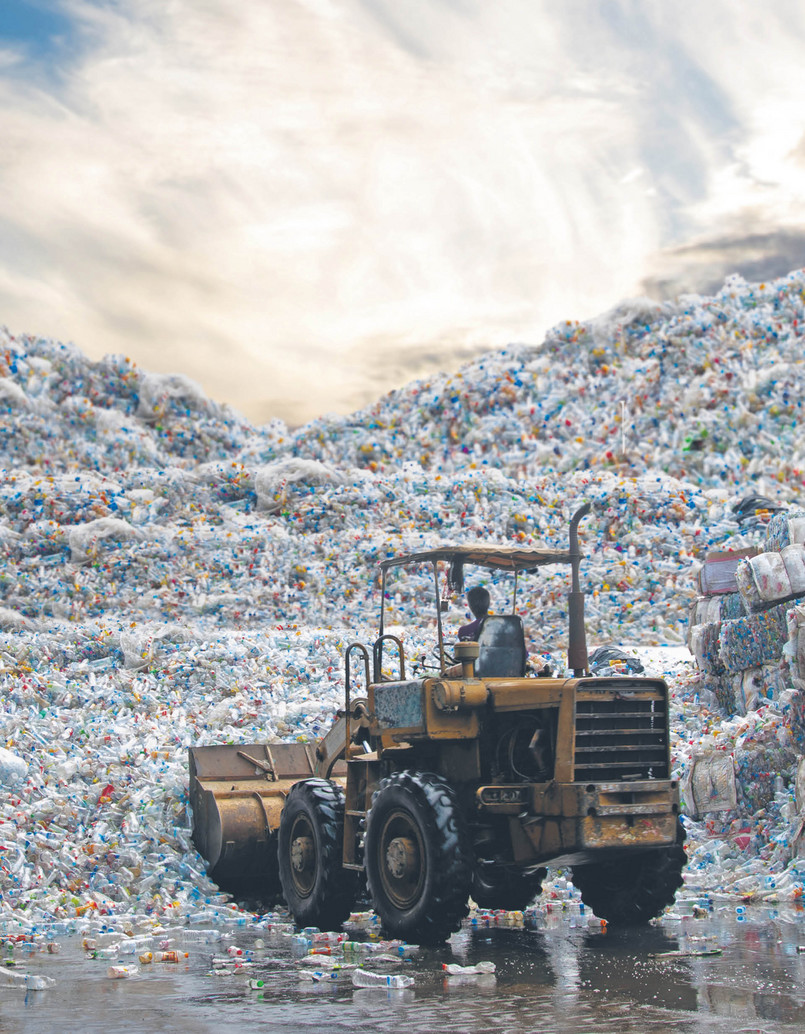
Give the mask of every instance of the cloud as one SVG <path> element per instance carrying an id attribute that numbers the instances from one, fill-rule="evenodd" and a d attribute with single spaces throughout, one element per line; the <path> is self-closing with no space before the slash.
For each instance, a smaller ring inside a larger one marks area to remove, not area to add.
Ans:
<path id="1" fill-rule="evenodd" d="M 757 213 L 745 213 L 732 228 L 714 236 L 694 241 L 666 251 L 654 259 L 659 270 L 641 283 L 642 292 L 653 298 L 666 299 L 682 293 L 712 294 L 719 290 L 727 276 L 736 273 L 751 282 L 775 279 L 805 266 L 805 223 L 797 227 L 783 228 L 764 228 L 762 217 Z"/>
<path id="2" fill-rule="evenodd" d="M 290 0 L 283 4 L 221 0 L 61 0 L 77 46 L 60 51 L 52 81 L 26 81 L 18 62 L 0 70 L 0 320 L 13 328 L 72 340 L 92 356 L 124 351 L 150 370 L 187 372 L 212 395 L 261 420 L 277 414 L 294 423 L 328 410 L 346 411 L 411 378 L 521 339 L 536 342 L 560 319 L 593 316 L 651 279 L 659 292 L 698 274 L 708 284 L 736 252 L 743 230 L 717 247 L 717 228 L 750 209 L 778 242 L 744 255 L 794 255 L 798 201 L 805 176 L 800 129 L 784 88 L 799 82 L 803 23 L 790 0 L 759 21 L 748 3 L 659 3 L 514 0 L 492 6 L 475 0 Z M 756 98 L 744 80 L 747 69 L 764 87 Z M 767 117 L 776 96 L 785 119 Z"/>

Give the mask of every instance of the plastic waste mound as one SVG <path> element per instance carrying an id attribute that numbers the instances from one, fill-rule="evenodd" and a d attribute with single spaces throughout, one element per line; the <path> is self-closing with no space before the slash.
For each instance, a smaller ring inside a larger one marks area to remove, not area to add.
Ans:
<path id="1" fill-rule="evenodd" d="M 783 514 L 797 506 L 805 479 L 805 443 L 797 434 L 805 382 L 801 360 L 805 275 L 795 273 L 772 283 L 753 286 L 734 276 L 715 297 L 625 303 L 596 321 L 561 323 L 540 346 L 516 346 L 395 392 L 350 417 L 325 416 L 293 432 L 279 421 L 255 428 L 230 408 L 211 401 L 186 377 L 147 374 L 119 355 L 92 362 L 74 347 L 0 330 L 0 724 L 0 914 L 24 926 L 98 911 L 114 916 L 136 913 L 211 914 L 224 906 L 188 836 L 186 749 L 190 744 L 319 736 L 342 701 L 342 649 L 356 637 L 371 638 L 376 611 L 375 564 L 388 554 L 469 540 L 565 545 L 570 510 L 584 498 L 594 505 L 582 528 L 589 648 L 621 644 L 631 658 L 648 646 L 685 644 L 692 579 L 708 551 L 759 546 L 766 529 L 734 503 L 755 493 Z M 674 671 L 676 755 L 681 776 L 709 735 L 757 785 L 727 810 L 691 823 L 692 877 L 714 885 L 760 861 L 788 867 L 796 850 L 793 765 L 801 746 L 797 717 L 805 664 L 781 673 L 776 650 L 789 633 L 797 657 L 799 620 L 790 599 L 784 612 L 763 619 L 780 685 L 737 718 L 707 690 L 691 664 Z M 561 662 L 566 626 L 566 571 L 547 571 L 521 583 L 519 598 L 533 653 Z M 386 621 L 405 628 L 409 656 L 433 646 L 420 600 L 430 592 L 430 572 L 401 576 L 390 588 Z M 803 577 L 793 550 L 785 565 L 759 571 L 751 585 L 758 600 Z M 709 623 L 748 617 L 734 600 Z M 711 634 L 701 653 L 719 657 L 720 641 Z M 447 618 L 464 624 L 463 600 Z M 738 635 L 731 657 L 749 648 Z M 493 606 L 504 602 L 493 579 Z"/>

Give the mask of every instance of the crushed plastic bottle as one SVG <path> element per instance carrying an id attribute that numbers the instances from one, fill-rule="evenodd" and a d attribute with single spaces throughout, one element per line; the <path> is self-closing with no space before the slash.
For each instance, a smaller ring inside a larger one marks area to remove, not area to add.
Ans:
<path id="1" fill-rule="evenodd" d="M 369 971 L 360 968 L 353 971 L 351 977 L 353 986 L 361 988 L 380 987 L 399 989 L 413 987 L 415 982 L 414 978 L 406 975 L 393 974 L 382 974 Z"/>
<path id="2" fill-rule="evenodd" d="M 139 974 L 139 967 L 131 965 L 113 965 L 107 968 L 107 976 L 112 979 L 125 979 Z"/>
<path id="3" fill-rule="evenodd" d="M 50 989 L 56 986 L 56 981 L 51 977 L 23 972 L 17 972 L 3 968 L 0 972 L 0 986 L 37 991 Z"/>
<path id="4" fill-rule="evenodd" d="M 298 977 L 303 980 L 310 980 L 316 982 L 320 982 L 328 980 L 336 980 L 339 976 L 339 968 L 324 970 L 310 970 L 304 969 L 299 971 Z"/>
<path id="5" fill-rule="evenodd" d="M 442 969 L 449 975 L 465 975 L 488 974 L 495 973 L 496 969 L 495 963 L 488 961 L 482 961 L 472 965 L 464 966 L 456 963 L 442 964 Z"/>

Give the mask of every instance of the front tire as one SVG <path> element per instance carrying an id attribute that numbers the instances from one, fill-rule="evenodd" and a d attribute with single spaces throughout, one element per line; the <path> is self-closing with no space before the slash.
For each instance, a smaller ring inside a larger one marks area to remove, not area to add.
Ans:
<path id="1" fill-rule="evenodd" d="M 682 871 L 687 861 L 684 845 L 684 829 L 680 821 L 676 844 L 665 848 L 643 852 L 633 857 L 627 857 L 597 865 L 593 864 L 573 867 L 573 882 L 580 891 L 582 900 L 601 919 L 614 926 L 625 926 L 646 924 L 661 913 L 665 907 L 673 903 L 677 890 L 683 884 Z"/>
<path id="2" fill-rule="evenodd" d="M 444 779 L 436 774 L 401 771 L 383 779 L 374 794 L 368 815 L 365 843 L 365 863 L 368 886 L 373 906 L 387 932 L 393 936 L 423 943 L 439 943 L 459 928 L 467 910 L 473 867 L 466 828 L 454 791 Z"/>
<path id="3" fill-rule="evenodd" d="M 342 866 L 344 813 L 344 792 L 338 784 L 325 779 L 309 779 L 294 785 L 288 794 L 280 819 L 278 850 L 279 877 L 286 903 L 297 924 L 304 926 L 317 926 L 324 930 L 337 930 L 349 915 L 355 900 L 357 885 L 355 874 Z"/>

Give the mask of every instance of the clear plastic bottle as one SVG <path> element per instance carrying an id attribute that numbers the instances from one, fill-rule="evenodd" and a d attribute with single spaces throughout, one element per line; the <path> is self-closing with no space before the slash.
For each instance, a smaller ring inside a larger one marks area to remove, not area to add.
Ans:
<path id="1" fill-rule="evenodd" d="M 380 974 L 357 968 L 352 974 L 352 980 L 353 986 L 361 988 L 376 987 L 399 988 L 407 988 L 414 986 L 414 977 L 402 975 Z"/>
<path id="2" fill-rule="evenodd" d="M 337 945 L 346 941 L 346 936 L 344 933 L 330 932 L 318 932 L 311 935 L 312 944 L 314 948 L 326 945 Z"/>
<path id="3" fill-rule="evenodd" d="M 184 929 L 176 932 L 179 939 L 188 943 L 192 942 L 209 941 L 220 941 L 222 935 L 220 930 L 189 930 Z"/>
<path id="4" fill-rule="evenodd" d="M 306 968 L 335 969 L 340 968 L 342 964 L 338 959 L 328 955 L 323 955 L 319 953 L 312 953 L 298 960 L 298 966 Z"/>
<path id="5" fill-rule="evenodd" d="M 138 974 L 139 970 L 137 966 L 131 965 L 113 965 L 108 967 L 107 972 L 108 977 L 112 979 L 124 979 Z"/>
<path id="6" fill-rule="evenodd" d="M 342 951 L 346 954 L 368 954 L 375 950 L 375 946 L 368 942 L 344 941 L 341 945 Z"/>
<path id="7" fill-rule="evenodd" d="M 483 961 L 476 964 L 468 966 L 464 966 L 455 963 L 451 964 L 442 964 L 442 969 L 449 975 L 466 975 L 489 974 L 493 973 L 497 970 L 494 962 Z"/>
<path id="8" fill-rule="evenodd" d="M 0 980 L 5 987 L 17 987 L 28 990 L 44 990 L 52 988 L 56 986 L 56 981 L 52 978 L 36 974 L 24 973 L 17 973 L 12 970 L 3 969 L 0 975 Z"/>

